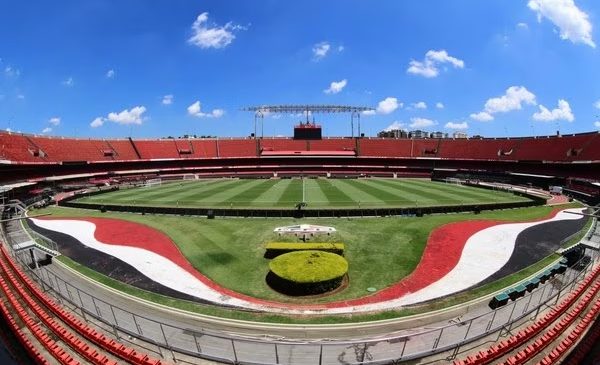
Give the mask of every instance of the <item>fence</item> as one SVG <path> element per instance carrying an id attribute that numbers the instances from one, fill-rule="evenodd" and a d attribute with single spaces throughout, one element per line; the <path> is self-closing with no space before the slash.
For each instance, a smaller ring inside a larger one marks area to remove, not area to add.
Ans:
<path id="1" fill-rule="evenodd" d="M 571 291 L 591 269 L 599 254 L 596 250 L 585 249 L 588 257 L 525 296 L 495 310 L 486 312 L 469 319 L 441 327 L 411 334 L 355 341 L 291 341 L 248 338 L 179 325 L 169 324 L 110 303 L 91 292 L 76 286 L 47 267 L 32 269 L 27 263 L 28 255 L 12 253 L 44 290 L 51 290 L 67 304 L 78 310 L 86 320 L 99 320 L 122 339 L 131 336 L 142 339 L 157 348 L 146 347 L 162 356 L 171 355 L 175 361 L 190 362 L 188 356 L 201 357 L 228 363 L 241 364 L 351 364 L 385 364 L 414 359 L 453 349 L 455 356 L 462 345 L 498 331 L 498 339 L 503 332 L 510 331 L 512 325 L 532 315 L 533 320 L 545 306 L 556 305 L 562 295 Z"/>

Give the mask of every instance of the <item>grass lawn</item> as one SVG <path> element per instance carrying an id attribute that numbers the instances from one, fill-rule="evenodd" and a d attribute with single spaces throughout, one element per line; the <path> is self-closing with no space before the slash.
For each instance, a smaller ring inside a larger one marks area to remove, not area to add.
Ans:
<path id="1" fill-rule="evenodd" d="M 528 199 L 505 192 L 488 190 L 421 179 L 392 179 L 380 178 L 358 179 L 209 179 L 205 180 L 170 182 L 159 186 L 130 188 L 77 199 L 83 203 L 96 203 L 108 205 L 123 205 L 236 208 L 293 208 L 299 201 L 308 203 L 307 209 L 324 208 L 333 208 L 404 207 L 493 203 L 524 201 Z"/>
<path id="2" fill-rule="evenodd" d="M 320 303 L 361 297 L 368 294 L 366 289 L 370 287 L 381 289 L 393 284 L 412 272 L 420 260 L 430 231 L 441 224 L 472 219 L 528 220 L 547 215 L 553 207 L 540 207 L 484 212 L 477 216 L 467 213 L 426 216 L 422 218 L 408 217 L 337 219 L 331 218 L 294 220 L 290 219 L 251 219 L 233 218 L 209 220 L 205 218 L 121 213 L 104 213 L 79 209 L 50 207 L 35 213 L 50 213 L 57 217 L 87 217 L 94 216 L 118 218 L 145 224 L 160 230 L 169 235 L 192 264 L 201 272 L 221 285 L 238 292 L 260 298 L 292 303 Z M 263 257 L 266 242 L 283 240 L 272 232 L 275 227 L 301 223 L 334 226 L 338 233 L 320 241 L 342 242 L 346 245 L 345 256 L 349 263 L 348 273 L 350 280 L 348 287 L 342 291 L 323 298 L 301 299 L 284 296 L 270 289 L 265 282 L 269 260 Z M 237 318 L 265 320 L 265 316 L 281 322 L 281 316 L 257 315 L 204 306 L 164 297 L 123 284 L 81 266 L 67 258 L 61 258 L 64 262 L 91 277 L 106 284 L 134 295 L 191 311 Z M 530 275 L 534 267 L 474 290 L 422 307 L 373 315 L 355 316 L 351 319 L 319 319 L 318 321 L 342 321 L 403 315 L 433 307 L 446 306 L 492 292 Z M 536 265 L 542 267 L 555 257 L 550 257 Z M 305 321 L 297 318 L 289 318 L 285 321 Z"/>

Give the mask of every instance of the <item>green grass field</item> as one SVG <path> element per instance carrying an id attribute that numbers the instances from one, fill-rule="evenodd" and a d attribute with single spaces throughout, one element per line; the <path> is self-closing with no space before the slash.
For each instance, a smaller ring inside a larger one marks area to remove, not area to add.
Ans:
<path id="1" fill-rule="evenodd" d="M 410 217 L 349 218 L 291 219 L 264 218 L 258 219 L 232 218 L 209 220 L 205 218 L 158 215 L 144 215 L 125 213 L 101 213 L 97 211 L 68 208 L 53 207 L 38 211 L 60 217 L 109 217 L 128 220 L 145 224 L 162 231 L 169 235 L 195 268 L 211 279 L 232 290 L 259 298 L 294 303 L 306 303 L 306 299 L 288 297 L 271 290 L 265 282 L 265 277 L 268 272 L 269 259 L 264 258 L 266 242 L 283 240 L 272 232 L 275 227 L 293 224 L 303 223 L 335 226 L 338 233 L 323 240 L 334 242 L 345 242 L 345 256 L 349 263 L 348 274 L 350 279 L 348 287 L 341 291 L 326 297 L 310 299 L 310 303 L 319 303 L 356 298 L 369 294 L 367 287 L 382 289 L 400 280 L 412 272 L 419 262 L 430 232 L 434 228 L 447 223 L 474 219 L 473 215 L 469 213 L 430 215 L 422 218 Z M 202 306 L 150 293 L 116 281 L 63 258 L 65 262 L 98 281 L 132 294 L 167 305 L 198 312 L 237 318 L 265 320 L 264 315 L 257 316 L 235 312 L 220 308 Z M 357 317 L 353 320 L 402 315 L 453 304 L 492 292 L 526 277 L 558 257 L 552 256 L 523 271 L 471 291 L 459 294 L 457 298 L 448 298 L 423 307 L 406 311 Z M 538 207 L 482 212 L 476 219 L 513 220 L 530 220 L 547 215 L 553 207 Z M 342 318 L 325 320 L 333 322 L 349 320 Z M 284 321 L 297 321 L 292 317 Z M 274 320 L 283 321 L 277 315 Z"/>
<path id="2" fill-rule="evenodd" d="M 78 199 L 81 202 L 116 205 L 167 206 L 225 208 L 292 208 L 298 203 L 303 201 L 308 204 L 307 209 L 393 207 L 405 207 L 517 202 L 528 200 L 509 193 L 431 181 L 424 179 L 390 179 L 380 178 L 358 179 L 333 179 L 320 178 L 316 179 L 217 179 L 173 182 L 151 187 L 131 188 Z"/>

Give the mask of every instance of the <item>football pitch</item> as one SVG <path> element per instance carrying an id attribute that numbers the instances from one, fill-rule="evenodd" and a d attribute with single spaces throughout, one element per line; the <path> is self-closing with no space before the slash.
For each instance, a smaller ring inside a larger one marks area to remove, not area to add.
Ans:
<path id="1" fill-rule="evenodd" d="M 171 182 L 149 187 L 126 188 L 76 200 L 83 203 L 97 203 L 111 205 L 124 205 L 170 207 L 247 208 L 272 208 L 289 209 L 304 201 L 307 209 L 346 208 L 417 207 L 495 203 L 526 201 L 528 199 L 505 192 L 488 190 L 472 187 L 420 179 L 367 178 L 363 179 L 329 179 L 325 178 L 307 179 L 248 179 L 224 178 Z"/>

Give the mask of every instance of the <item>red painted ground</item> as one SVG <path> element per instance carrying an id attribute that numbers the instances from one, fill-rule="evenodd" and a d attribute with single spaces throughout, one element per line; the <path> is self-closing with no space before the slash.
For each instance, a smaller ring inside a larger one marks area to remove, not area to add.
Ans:
<path id="1" fill-rule="evenodd" d="M 548 199 L 546 204 L 549 205 L 556 205 L 568 203 L 569 199 L 567 196 L 562 195 L 551 195 L 553 196 L 549 199 Z"/>
<path id="2" fill-rule="evenodd" d="M 134 247 L 144 249 L 155 253 L 167 258 L 191 274 L 206 285 L 225 295 L 242 299 L 252 302 L 262 304 L 272 304 L 272 302 L 262 300 L 232 291 L 219 285 L 196 270 L 180 251 L 173 241 L 165 234 L 157 230 L 146 225 L 125 220 L 106 218 L 64 218 L 44 217 L 38 219 L 77 220 L 93 223 L 96 227 L 94 233 L 94 237 L 99 241 L 106 244 Z"/>
<path id="3" fill-rule="evenodd" d="M 433 230 L 430 235 L 420 263 L 412 273 L 397 283 L 374 294 L 353 300 L 333 302 L 321 305 L 293 305 L 263 300 L 247 296 L 222 287 L 197 271 L 183 255 L 168 236 L 157 230 L 145 225 L 124 220 L 105 218 L 55 218 L 59 219 L 80 220 L 91 222 L 96 225 L 95 238 L 103 243 L 141 248 L 162 255 L 192 274 L 206 285 L 223 294 L 259 304 L 311 309 L 330 308 L 361 305 L 380 302 L 398 298 L 421 289 L 439 280 L 454 268 L 459 261 L 463 249 L 468 238 L 479 231 L 498 224 L 511 223 L 506 221 L 481 220 L 450 223 L 439 227 Z M 550 219 L 558 213 L 561 209 L 554 209 L 549 215 L 538 220 Z"/>

